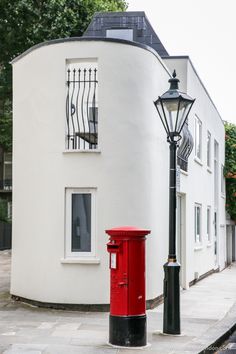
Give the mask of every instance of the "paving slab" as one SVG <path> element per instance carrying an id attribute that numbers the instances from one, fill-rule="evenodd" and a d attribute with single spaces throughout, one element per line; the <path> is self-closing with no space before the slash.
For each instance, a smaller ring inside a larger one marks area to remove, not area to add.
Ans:
<path id="1" fill-rule="evenodd" d="M 148 339 L 149 347 L 140 349 L 115 348 L 108 345 L 108 333 L 109 313 L 68 311 L 39 308 L 11 300 L 9 292 L 10 276 L 10 265 L 11 253 L 3 250 L 0 254 L 0 354 L 124 354 L 197 354 L 212 344 L 235 324 L 236 320 L 236 264 L 197 283 L 188 290 L 181 291 L 181 323 L 182 331 L 181 336 L 167 336 L 162 334 L 163 305 L 158 306 L 155 310 L 147 310 Z M 232 354 L 235 348 L 228 348 Z"/>

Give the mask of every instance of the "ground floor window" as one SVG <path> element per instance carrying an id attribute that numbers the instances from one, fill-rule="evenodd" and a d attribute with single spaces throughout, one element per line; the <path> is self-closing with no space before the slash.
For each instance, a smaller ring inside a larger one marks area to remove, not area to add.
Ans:
<path id="1" fill-rule="evenodd" d="M 66 219 L 65 231 L 66 237 L 66 257 L 74 257 L 95 256 L 95 189 L 75 189 L 67 188 L 66 191 L 66 211 L 65 209 Z"/>
<path id="2" fill-rule="evenodd" d="M 208 243 L 211 242 L 211 208 L 209 205 L 207 208 L 207 239 Z"/>
<path id="3" fill-rule="evenodd" d="M 201 243 L 201 205 L 199 204 L 195 204 L 195 243 Z"/>

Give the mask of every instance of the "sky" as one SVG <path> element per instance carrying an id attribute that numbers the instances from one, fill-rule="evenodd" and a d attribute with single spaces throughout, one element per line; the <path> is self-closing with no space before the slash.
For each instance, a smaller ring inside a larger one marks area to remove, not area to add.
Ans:
<path id="1" fill-rule="evenodd" d="M 190 58 L 198 74 L 216 106 L 223 120 L 226 120 L 236 124 L 236 112 L 235 108 L 236 96 L 236 0 L 138 0 L 126 0 L 129 4 L 128 11 L 145 11 L 146 14 L 151 24 L 167 51 L 171 55 L 188 55 Z"/>

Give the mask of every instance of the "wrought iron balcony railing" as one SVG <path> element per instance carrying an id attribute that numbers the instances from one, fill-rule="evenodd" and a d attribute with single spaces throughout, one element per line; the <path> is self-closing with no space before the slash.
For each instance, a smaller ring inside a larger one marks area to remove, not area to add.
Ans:
<path id="1" fill-rule="evenodd" d="M 177 151 L 177 163 L 180 167 L 183 170 L 187 172 L 188 170 L 188 159 L 192 151 L 194 143 L 193 142 L 193 138 L 188 128 L 188 122 L 186 122 L 183 128 L 181 135 L 182 135 L 182 139 L 180 143 L 180 145 Z"/>
<path id="2" fill-rule="evenodd" d="M 97 132 L 98 120 L 97 93 L 98 86 L 97 73 L 97 68 L 79 68 L 69 69 L 67 71 L 67 89 L 66 112 L 66 149 L 72 150 L 83 149 L 96 149 L 98 142 L 98 136 Z"/>

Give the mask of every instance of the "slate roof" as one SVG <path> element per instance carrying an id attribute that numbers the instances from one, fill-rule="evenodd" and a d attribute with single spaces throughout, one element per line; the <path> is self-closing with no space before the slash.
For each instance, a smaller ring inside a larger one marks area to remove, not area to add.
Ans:
<path id="1" fill-rule="evenodd" d="M 83 37 L 106 37 L 106 29 L 133 29 L 133 40 L 136 42 L 147 45 L 153 48 L 161 57 L 169 55 L 159 38 L 153 29 L 145 14 L 145 12 L 141 11 L 136 11 L 132 12 L 103 12 L 95 13 L 90 24 L 85 32 L 84 31 Z"/>

